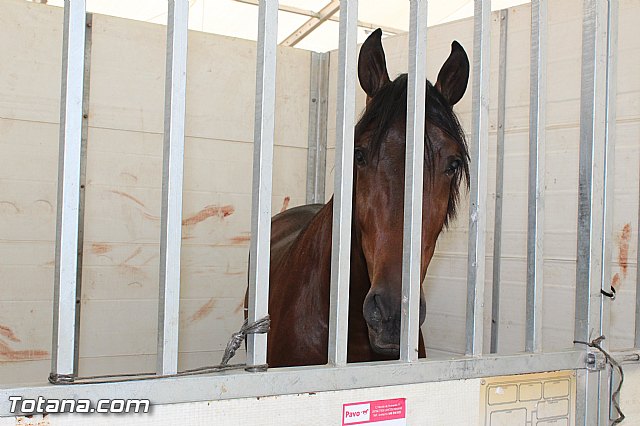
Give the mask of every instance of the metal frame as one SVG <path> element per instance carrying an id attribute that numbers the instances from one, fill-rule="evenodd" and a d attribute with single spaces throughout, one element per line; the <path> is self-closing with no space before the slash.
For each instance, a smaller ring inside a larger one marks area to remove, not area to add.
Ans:
<path id="1" fill-rule="evenodd" d="M 64 18 L 60 123 L 60 146 L 58 168 L 57 219 L 56 232 L 53 335 L 51 376 L 59 376 L 73 375 L 75 368 L 74 364 L 76 347 L 75 340 L 78 324 L 76 320 L 76 302 L 78 259 L 79 217 L 81 170 L 83 95 L 84 77 L 85 42 L 86 9 L 84 0 L 65 0 Z"/>
<path id="2" fill-rule="evenodd" d="M 417 360 L 418 289 L 421 213 L 422 175 L 424 119 L 427 0 L 412 0 L 408 105 L 404 246 L 403 253 L 403 311 L 400 361 L 346 365 L 348 305 L 355 99 L 357 0 L 341 0 L 334 213 L 328 365 L 251 373 L 242 372 L 113 383 L 0 389 L 0 416 L 9 415 L 9 395 L 69 398 L 79 394 L 100 398 L 128 397 L 143 392 L 157 404 L 383 386 L 565 369 L 577 369 L 578 391 L 577 410 L 578 424 L 606 424 L 609 416 L 609 400 L 602 397 L 609 389 L 608 370 L 587 369 L 586 356 L 590 351 L 581 346 L 565 352 L 541 353 L 541 265 L 544 162 L 544 117 L 546 0 L 532 0 L 532 21 L 529 206 L 527 328 L 526 348 L 530 353 L 506 356 L 483 355 L 486 204 L 488 138 L 490 1 L 475 0 L 473 108 L 466 356 L 443 361 Z M 617 0 L 584 0 L 580 149 L 580 164 L 575 339 L 587 341 L 608 331 L 610 301 L 601 297 L 600 290 L 609 282 L 611 239 L 617 33 Z M 76 317 L 82 138 L 83 86 L 89 81 L 85 71 L 85 0 L 66 0 L 63 45 L 63 74 L 62 87 L 52 376 L 73 376 L 75 338 L 78 328 Z M 184 143 L 188 1 L 169 0 L 161 251 L 158 373 L 167 374 L 177 370 L 182 170 Z M 254 321 L 267 315 L 272 169 L 275 107 L 275 84 L 278 1 L 260 2 L 257 56 L 253 203 L 249 298 L 249 321 Z M 315 202 L 323 198 L 324 163 L 328 61 L 327 55 L 312 55 L 312 96 L 316 101 L 310 110 L 310 164 L 309 195 Z M 501 48 L 498 165 L 502 170 L 504 134 L 504 110 L 507 14 L 503 11 L 501 18 Z M 251 335 L 248 341 L 248 366 L 254 372 L 266 363 L 266 335 Z M 623 362 L 640 362 L 640 350 L 619 354 Z M 636 304 L 636 346 L 640 346 L 640 303 Z M 492 332 L 491 350 L 497 350 L 497 335 Z M 497 186 L 496 213 L 502 189 Z M 494 263 L 494 290 L 499 282 Z M 499 267 L 499 240 L 496 259 Z"/>
<path id="3" fill-rule="evenodd" d="M 497 136 L 496 159 L 496 182 L 494 216 L 493 257 L 492 280 L 492 311 L 491 320 L 490 353 L 498 352 L 500 321 L 500 285 L 501 265 L 502 219 L 504 176 L 504 154 L 505 132 L 506 100 L 506 75 L 507 53 L 508 21 L 508 9 L 500 10 L 500 43 L 498 89 Z"/>
<path id="4" fill-rule="evenodd" d="M 339 37 L 337 107 L 336 130 L 336 159 L 333 204 L 331 275 L 329 326 L 329 348 L 328 359 L 330 364 L 339 366 L 346 365 L 347 359 L 348 305 L 349 294 L 353 180 L 353 161 L 354 139 L 356 71 L 357 67 L 357 26 L 358 0 L 341 0 L 340 6 L 341 12 Z"/>
<path id="5" fill-rule="evenodd" d="M 410 13 L 409 54 L 407 92 L 406 156 L 405 165 L 404 203 L 402 278 L 400 360 L 413 363 L 418 360 L 419 322 L 419 310 L 421 275 L 422 212 L 425 122 L 426 78 L 427 7 L 427 0 L 411 0 Z"/>
<path id="6" fill-rule="evenodd" d="M 488 151 L 489 129 L 488 118 L 489 110 L 490 39 L 491 21 L 491 0 L 474 0 L 474 36 L 473 91 L 472 106 L 473 110 L 470 172 L 469 233 L 467 273 L 466 349 L 466 355 L 480 356 L 483 351 L 485 266 L 487 169 L 483 165 L 487 163 Z"/>
<path id="7" fill-rule="evenodd" d="M 185 120 L 188 19 L 189 5 L 188 0 L 169 0 L 167 31 L 167 44 L 165 94 L 165 115 L 164 130 L 162 196 L 160 252 L 160 268 L 157 370 L 158 374 L 173 374 L 177 372 L 178 359 L 179 307 L 180 283 L 180 262 L 182 235 L 182 198 Z"/>
<path id="8" fill-rule="evenodd" d="M 333 15 L 339 11 L 340 7 L 339 0 L 332 0 L 318 12 L 317 16 L 312 17 L 281 42 L 280 45 L 284 46 L 293 47 L 305 38 L 325 22 L 330 19 Z"/>
<path id="9" fill-rule="evenodd" d="M 525 350 L 529 352 L 542 352 L 543 279 L 544 194 L 545 190 L 546 88 L 547 0 L 531 0 L 531 37 L 530 82 L 529 141 L 528 222 L 527 245 L 526 323 Z"/>

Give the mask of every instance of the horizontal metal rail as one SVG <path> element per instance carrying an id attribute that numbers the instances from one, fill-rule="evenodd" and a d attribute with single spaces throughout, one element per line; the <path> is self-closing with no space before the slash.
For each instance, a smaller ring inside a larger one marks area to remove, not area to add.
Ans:
<path id="1" fill-rule="evenodd" d="M 20 395 L 25 399 L 41 397 L 48 399 L 58 398 L 62 399 L 82 397 L 93 399 L 137 398 L 143 395 L 157 405 L 164 404 L 267 396 L 300 393 L 356 389 L 386 386 L 390 384 L 399 385 L 515 374 L 562 370 L 571 370 L 584 367 L 584 351 L 568 351 L 543 354 L 522 354 L 506 356 L 485 356 L 481 358 L 464 357 L 448 360 L 422 360 L 412 363 L 395 361 L 354 364 L 339 367 L 321 366 L 273 369 L 266 372 L 252 373 L 241 372 L 220 374 L 209 376 L 195 376 L 144 381 L 98 384 L 82 384 L 70 386 L 50 386 L 0 388 L 0 416 L 10 416 L 9 410 L 10 406 L 9 396 Z"/>

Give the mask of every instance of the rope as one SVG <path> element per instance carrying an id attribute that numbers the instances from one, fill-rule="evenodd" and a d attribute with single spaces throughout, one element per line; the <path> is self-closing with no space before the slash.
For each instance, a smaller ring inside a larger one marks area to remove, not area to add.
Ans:
<path id="1" fill-rule="evenodd" d="M 602 348 L 600 344 L 605 338 L 604 336 L 600 336 L 589 342 L 587 342 L 574 340 L 574 343 L 582 344 L 592 348 L 595 348 L 603 354 L 605 358 L 605 362 L 612 366 L 612 372 L 614 368 L 618 370 L 620 378 L 618 385 L 611 396 L 611 401 L 617 413 L 618 417 L 611 422 L 611 426 L 621 423 L 625 418 L 625 416 L 621 410 L 619 403 L 619 397 L 624 379 L 624 375 L 622 367 L 609 353 Z"/>
<path id="2" fill-rule="evenodd" d="M 268 332 L 270 324 L 270 319 L 268 315 L 263 318 L 248 325 L 248 320 L 245 320 L 240 330 L 233 334 L 226 347 L 224 355 L 221 362 L 221 365 L 226 365 L 233 356 L 244 340 L 247 334 L 257 334 L 255 333 L 263 334 Z"/>
<path id="3" fill-rule="evenodd" d="M 263 334 L 268 332 L 270 323 L 269 315 L 259 320 L 250 324 L 245 320 L 239 332 L 233 334 L 227 345 L 221 365 L 207 366 L 184 370 L 178 372 L 174 374 L 159 375 L 155 373 L 148 372 L 144 373 L 132 373 L 109 375 L 82 376 L 78 377 L 72 374 L 49 374 L 48 381 L 53 385 L 96 384 L 115 383 L 179 377 L 216 373 L 230 370 L 247 369 L 247 364 L 228 364 L 229 360 L 233 357 L 247 334 L 253 334 L 258 333 Z M 252 371 L 264 371 L 269 366 L 265 365 L 251 366 L 248 368 Z"/>

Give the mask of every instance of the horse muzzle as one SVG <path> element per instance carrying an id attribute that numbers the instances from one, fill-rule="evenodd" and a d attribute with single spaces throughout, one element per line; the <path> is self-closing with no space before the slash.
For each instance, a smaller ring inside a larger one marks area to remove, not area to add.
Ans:
<path id="1" fill-rule="evenodd" d="M 389 297 L 388 292 L 372 288 L 366 296 L 363 306 L 363 312 L 364 318 L 367 324 L 370 344 L 374 352 L 382 355 L 395 356 L 399 356 L 399 350 L 401 327 L 401 308 L 400 297 Z M 424 322 L 426 313 L 426 303 L 423 295 L 421 291 L 419 315 L 421 326 Z"/>

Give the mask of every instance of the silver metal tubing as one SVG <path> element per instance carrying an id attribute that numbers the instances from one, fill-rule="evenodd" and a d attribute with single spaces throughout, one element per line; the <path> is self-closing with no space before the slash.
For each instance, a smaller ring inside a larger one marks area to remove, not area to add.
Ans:
<path id="1" fill-rule="evenodd" d="M 402 288 L 400 359 L 409 362 L 416 361 L 418 357 L 419 314 L 421 261 L 423 181 L 425 126 L 427 10 L 428 5 L 426 0 L 411 0 L 410 11 L 409 51 L 407 105 L 406 151 L 404 197 Z"/>
<path id="2" fill-rule="evenodd" d="M 500 13 L 500 42 L 499 63 L 497 128 L 496 176 L 494 234 L 492 292 L 492 311 L 490 353 L 498 352 L 500 317 L 500 292 L 502 224 L 504 172 L 504 153 L 505 131 L 506 101 L 506 75 L 507 53 L 508 21 L 508 9 L 502 9 Z"/>
<path id="3" fill-rule="evenodd" d="M 260 1 L 259 12 L 257 50 L 256 87 L 254 142 L 252 211 L 249 273 L 248 318 L 250 322 L 255 322 L 268 314 L 271 218 L 272 175 L 275 120 L 276 68 L 278 13 L 278 0 Z M 266 364 L 267 348 L 267 336 L 263 334 L 252 334 L 247 337 L 247 366 L 254 367 Z"/>
<path id="4" fill-rule="evenodd" d="M 611 205 L 604 202 L 611 196 L 607 193 L 612 190 L 611 169 L 607 171 L 614 140 L 608 140 L 608 91 L 611 86 L 608 49 L 608 2 L 596 0 L 585 0 L 583 11 L 581 104 L 579 182 L 576 279 L 575 340 L 589 341 L 607 331 L 608 322 L 603 316 L 605 310 L 604 303 L 610 303 L 608 299 L 604 300 L 601 294 L 607 269 L 604 265 L 609 262 L 606 245 L 610 245 L 609 236 L 605 235 L 611 219 Z M 584 405 L 584 411 L 578 411 L 577 424 L 598 424 L 608 424 L 608 398 L 602 395 L 608 395 L 608 371 L 587 371 L 578 390 L 578 403 Z"/>
<path id="5" fill-rule="evenodd" d="M 160 252 L 159 310 L 157 365 L 157 374 L 174 374 L 178 367 L 179 299 L 180 295 L 180 270 L 182 215 L 182 199 L 186 85 L 187 43 L 189 4 L 187 0 L 169 0 L 168 11 L 165 92 L 162 198 Z"/>
<path id="6" fill-rule="evenodd" d="M 151 400 L 154 405 L 202 401 L 211 401 L 289 394 L 369 388 L 387 386 L 391 383 L 400 385 L 516 374 L 524 372 L 538 372 L 579 369 L 583 365 L 584 351 L 573 351 L 539 354 L 522 354 L 503 356 L 493 355 L 470 359 L 466 357 L 443 360 L 423 360 L 413 363 L 406 363 L 395 361 L 350 364 L 342 367 L 318 366 L 280 368 L 258 373 L 232 372 L 221 374 L 190 376 L 166 379 L 99 384 L 79 384 L 71 386 L 50 386 L 0 388 L 0 416 L 15 416 L 10 410 L 11 405 L 10 396 L 19 395 L 24 399 L 37 399 L 39 395 L 46 399 L 72 399 L 81 396 L 92 400 L 120 398 L 124 399 L 137 398 L 141 395 Z"/>
<path id="7" fill-rule="evenodd" d="M 337 83 L 336 154 L 333 206 L 331 276 L 328 362 L 333 365 L 346 365 L 347 354 L 348 306 L 350 270 L 353 175 L 354 125 L 355 117 L 355 94 L 357 55 L 356 45 L 357 41 L 357 26 L 358 4 L 357 0 L 341 0 L 340 7 L 339 48 Z"/>
<path id="8" fill-rule="evenodd" d="M 74 373 L 75 341 L 77 324 L 76 319 L 76 303 L 78 256 L 78 235 L 81 168 L 82 122 L 86 9 L 84 0 L 65 0 L 64 15 L 60 122 L 57 207 L 55 260 L 55 269 L 52 352 L 51 371 L 52 375 L 69 375 Z"/>
<path id="9" fill-rule="evenodd" d="M 303 24 L 279 44 L 283 46 L 293 47 L 305 38 L 340 10 L 339 0 L 333 0 L 320 10 L 317 17 L 312 17 Z"/>
<path id="10" fill-rule="evenodd" d="M 491 0 L 475 0 L 474 15 L 473 96 L 472 101 L 473 107 L 471 155 L 470 174 L 471 172 L 468 258 L 466 335 L 466 354 L 471 355 L 481 355 L 483 350 L 483 320 L 484 312 L 486 207 L 488 139 L 490 52 Z"/>
<path id="11" fill-rule="evenodd" d="M 544 205 L 545 172 L 546 106 L 547 24 L 547 0 L 531 0 L 531 41 L 530 64 L 530 100 L 529 123 L 529 161 L 528 206 L 527 261 L 526 308 L 526 322 L 525 351 L 530 352 L 542 352 L 543 277 Z"/>
<path id="12" fill-rule="evenodd" d="M 329 59 L 329 54 L 311 52 L 311 66 L 308 138 L 307 179 L 306 203 L 323 203 L 325 199 L 326 157 L 327 135 L 328 101 Z"/>

